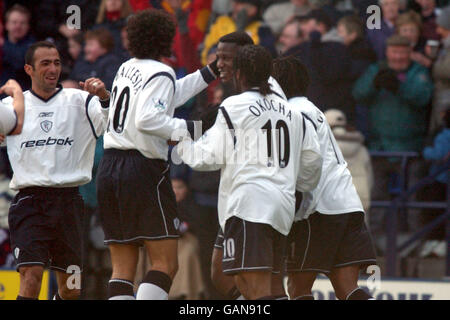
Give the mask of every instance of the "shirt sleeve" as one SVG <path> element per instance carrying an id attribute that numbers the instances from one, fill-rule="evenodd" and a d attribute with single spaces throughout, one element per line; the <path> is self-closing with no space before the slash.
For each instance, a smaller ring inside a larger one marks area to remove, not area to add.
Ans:
<path id="1" fill-rule="evenodd" d="M 320 180 L 322 169 L 322 162 L 323 160 L 320 151 L 320 147 L 318 137 L 314 127 L 310 121 L 305 121 L 303 116 L 303 139 L 299 173 L 297 179 L 296 189 L 299 191 L 304 192 L 310 191 L 316 188 Z"/>
<path id="2" fill-rule="evenodd" d="M 85 105 L 86 115 L 90 125 L 93 133 L 96 139 L 103 134 L 106 129 L 109 109 L 109 103 L 101 102 L 98 97 L 90 94 L 86 98 Z"/>
<path id="3" fill-rule="evenodd" d="M 228 132 L 225 118 L 221 112 L 219 112 L 215 123 L 200 139 L 194 142 L 190 137 L 187 137 L 176 146 L 176 151 L 182 160 L 188 165 L 195 170 L 202 171 L 214 171 L 223 168 L 226 162 L 226 155 L 231 153 L 229 148 L 234 148 L 234 145 L 232 135 Z"/>
<path id="4" fill-rule="evenodd" d="M 187 132 L 187 125 L 185 120 L 172 117 L 174 109 L 173 105 L 175 88 L 175 82 L 173 76 L 169 74 L 165 74 L 153 78 L 150 82 L 147 83 L 140 95 L 139 102 L 136 109 L 136 113 L 135 124 L 137 129 L 147 133 L 156 135 L 165 139 L 171 139 L 173 133 L 182 130 Z"/>
<path id="5" fill-rule="evenodd" d="M 175 108 L 179 107 L 186 103 L 189 99 L 200 93 L 202 91 L 207 88 L 209 83 L 215 80 L 215 77 L 208 67 L 205 67 L 175 81 L 176 88 L 174 96 L 174 103 Z"/>
<path id="6" fill-rule="evenodd" d="M 17 117 L 13 108 L 12 104 L 0 102 L 0 134 L 3 135 L 7 135 L 12 132 L 15 128 L 17 124 Z"/>

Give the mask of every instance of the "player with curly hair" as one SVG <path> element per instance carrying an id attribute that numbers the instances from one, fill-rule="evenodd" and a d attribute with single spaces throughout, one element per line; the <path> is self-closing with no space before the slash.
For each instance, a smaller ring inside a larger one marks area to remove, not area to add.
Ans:
<path id="1" fill-rule="evenodd" d="M 175 32 L 175 24 L 171 16 L 161 10 L 149 9 L 131 16 L 128 21 L 129 49 L 133 57 L 121 65 L 113 82 L 111 103 L 107 131 L 104 137 L 105 153 L 98 170 L 97 185 L 100 217 L 105 234 L 105 242 L 110 249 L 113 273 L 108 285 L 109 299 L 134 299 L 134 282 L 139 253 L 139 246 L 145 245 L 151 264 L 151 268 L 145 276 L 137 291 L 136 300 L 162 300 L 166 299 L 178 267 L 177 256 L 178 220 L 175 197 L 169 180 L 168 143 L 174 131 L 188 132 L 193 136 L 194 122 L 173 118 L 175 108 L 206 87 L 215 77 L 209 65 L 180 80 L 176 80 L 174 69 L 161 62 L 161 58 L 171 54 L 171 47 Z"/>

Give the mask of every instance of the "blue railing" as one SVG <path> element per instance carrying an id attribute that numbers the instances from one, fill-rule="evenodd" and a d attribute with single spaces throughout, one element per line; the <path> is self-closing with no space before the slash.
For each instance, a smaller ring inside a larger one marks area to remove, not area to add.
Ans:
<path id="1" fill-rule="evenodd" d="M 397 264 L 397 253 L 403 250 L 424 237 L 435 228 L 445 222 L 446 228 L 447 255 L 446 260 L 446 276 L 450 276 L 450 186 L 450 174 L 448 175 L 447 192 L 446 202 L 424 202 L 408 201 L 408 198 L 423 187 L 435 181 L 437 176 L 450 169 L 450 159 L 435 173 L 424 178 L 407 190 L 407 183 L 408 163 L 411 158 L 416 158 L 420 155 L 415 152 L 371 152 L 371 157 L 397 158 L 401 158 L 401 171 L 399 179 L 399 187 L 398 194 L 393 200 L 387 201 L 371 201 L 371 207 L 376 208 L 388 208 L 386 215 L 386 236 L 386 275 L 392 277 L 398 276 L 396 268 Z M 397 244 L 398 210 L 407 208 L 428 209 L 446 209 L 446 213 L 439 216 L 416 232 L 408 239 L 398 246 Z"/>

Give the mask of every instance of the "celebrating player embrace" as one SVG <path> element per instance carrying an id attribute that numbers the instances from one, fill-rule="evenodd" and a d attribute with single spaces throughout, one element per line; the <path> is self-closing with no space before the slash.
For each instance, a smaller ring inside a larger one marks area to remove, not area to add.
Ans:
<path id="1" fill-rule="evenodd" d="M 295 205 L 295 189 L 306 191 L 312 190 L 317 184 L 320 178 L 322 162 L 317 136 L 311 123 L 302 116 L 301 112 L 294 109 L 284 100 L 272 93 L 268 81 L 271 73 L 272 59 L 269 52 L 261 46 L 248 45 L 239 49 L 233 65 L 234 71 L 234 82 L 238 95 L 227 98 L 222 104 L 214 125 L 200 140 L 193 142 L 189 137 L 177 146 L 178 152 L 185 163 L 198 170 L 214 170 L 221 169 L 221 177 L 218 208 L 220 225 L 224 233 L 223 272 L 233 275 L 238 289 L 246 299 L 271 299 L 271 272 L 280 272 L 285 237 L 289 232 L 294 219 Z"/>

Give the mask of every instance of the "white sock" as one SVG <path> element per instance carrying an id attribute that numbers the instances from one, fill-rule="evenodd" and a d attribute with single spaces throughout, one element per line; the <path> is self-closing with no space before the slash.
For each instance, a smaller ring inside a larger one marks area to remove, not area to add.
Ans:
<path id="1" fill-rule="evenodd" d="M 134 296 L 124 295 L 118 295 L 120 296 L 115 296 L 108 299 L 109 300 L 136 300 Z"/>
<path id="2" fill-rule="evenodd" d="M 136 300 L 168 300 L 168 294 L 166 291 L 159 287 L 151 283 L 145 283 L 145 282 L 140 284 L 138 288 Z"/>

